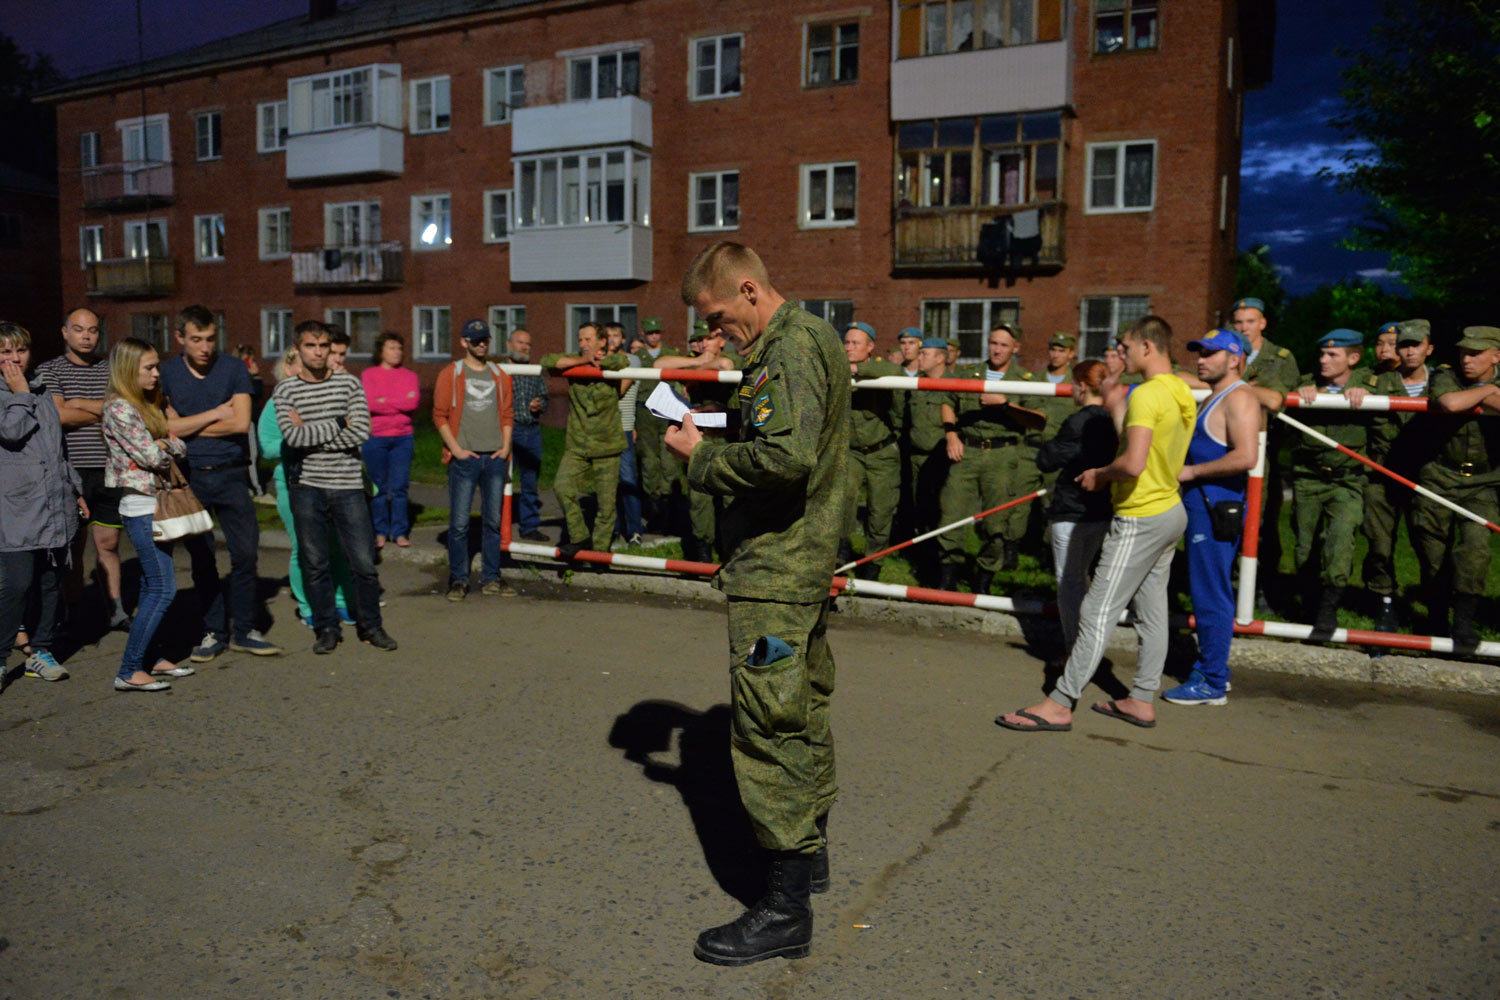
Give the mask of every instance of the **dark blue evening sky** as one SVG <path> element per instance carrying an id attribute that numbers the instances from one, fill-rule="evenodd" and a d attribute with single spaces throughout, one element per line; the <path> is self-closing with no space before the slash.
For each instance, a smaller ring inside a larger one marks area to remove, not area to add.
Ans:
<path id="1" fill-rule="evenodd" d="M 1366 36 L 1375 4 L 1365 0 L 1288 0 L 1279 3 L 1273 83 L 1246 96 L 1239 245 L 1269 244 L 1291 292 L 1301 292 L 1323 282 L 1358 276 L 1389 280 L 1383 255 L 1349 253 L 1336 244 L 1363 212 L 1362 199 L 1338 193 L 1331 182 L 1319 176 L 1320 168 L 1338 165 L 1346 144 L 1325 122 L 1337 110 L 1340 60 L 1334 49 L 1358 47 Z M 112 67 L 136 57 L 135 4 L 129 0 L 0 0 L 0 25 L 24 51 L 49 53 L 66 76 Z M 307 10 L 307 0 L 142 0 L 146 58 L 153 57 L 297 15 Z"/>

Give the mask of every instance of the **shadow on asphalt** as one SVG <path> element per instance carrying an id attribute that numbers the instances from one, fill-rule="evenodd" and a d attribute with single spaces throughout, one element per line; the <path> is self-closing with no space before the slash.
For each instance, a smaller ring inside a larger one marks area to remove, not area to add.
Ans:
<path id="1" fill-rule="evenodd" d="M 676 787 L 687 808 L 711 874 L 724 891 L 749 907 L 761 896 L 763 876 L 759 850 L 737 791 L 729 750 L 730 706 L 720 704 L 701 712 L 671 701 L 651 700 L 638 703 L 614 721 L 608 740 L 610 746 L 624 751 L 625 759 L 640 765 L 647 779 Z M 679 762 L 664 761 L 660 756 L 671 750 L 675 735 Z"/>

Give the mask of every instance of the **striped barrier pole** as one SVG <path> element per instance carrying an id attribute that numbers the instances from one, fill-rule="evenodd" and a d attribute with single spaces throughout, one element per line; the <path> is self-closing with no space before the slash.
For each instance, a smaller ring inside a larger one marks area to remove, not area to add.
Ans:
<path id="1" fill-rule="evenodd" d="M 1260 536 L 1268 433 L 1262 429 L 1258 434 L 1257 462 L 1248 476 L 1244 528 L 1242 537 L 1236 610 L 1236 623 L 1248 623 L 1254 620 L 1254 606 L 1259 560 L 1258 555 Z M 1277 526 L 1272 524 L 1272 530 L 1277 530 Z"/>
<path id="2" fill-rule="evenodd" d="M 1046 494 L 1047 489 L 1041 489 L 997 506 L 932 530 L 906 541 L 860 558 L 838 567 L 834 571 L 836 575 L 842 574 L 853 568 L 876 560 L 895 552 L 948 532 L 970 525 L 984 518 L 1038 498 Z"/>

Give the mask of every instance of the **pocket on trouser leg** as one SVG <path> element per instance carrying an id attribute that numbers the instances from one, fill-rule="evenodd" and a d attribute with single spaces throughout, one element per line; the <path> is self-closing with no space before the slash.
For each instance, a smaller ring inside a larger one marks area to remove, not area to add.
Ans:
<path id="1" fill-rule="evenodd" d="M 756 642 L 745 663 L 734 668 L 731 681 L 735 699 L 734 725 L 741 739 L 798 733 L 806 728 L 809 710 L 809 687 L 801 656 L 786 641 L 764 634 Z"/>

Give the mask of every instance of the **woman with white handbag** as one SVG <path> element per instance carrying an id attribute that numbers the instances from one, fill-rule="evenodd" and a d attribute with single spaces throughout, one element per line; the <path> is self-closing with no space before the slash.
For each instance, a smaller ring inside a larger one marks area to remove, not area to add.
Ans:
<path id="1" fill-rule="evenodd" d="M 145 654 L 177 590 L 170 541 L 157 542 L 154 532 L 158 491 L 165 487 L 164 479 L 170 476 L 173 456 L 185 456 L 185 444 L 169 432 L 159 382 L 159 354 L 148 342 L 128 337 L 113 349 L 109 385 L 101 423 L 107 450 L 105 485 L 124 489 L 119 508 L 125 532 L 139 555 L 143 579 L 140 599 L 114 685 L 116 691 L 168 691 L 172 685 L 165 678 L 194 674 L 193 668 L 157 658 L 149 671 L 145 667 Z"/>

